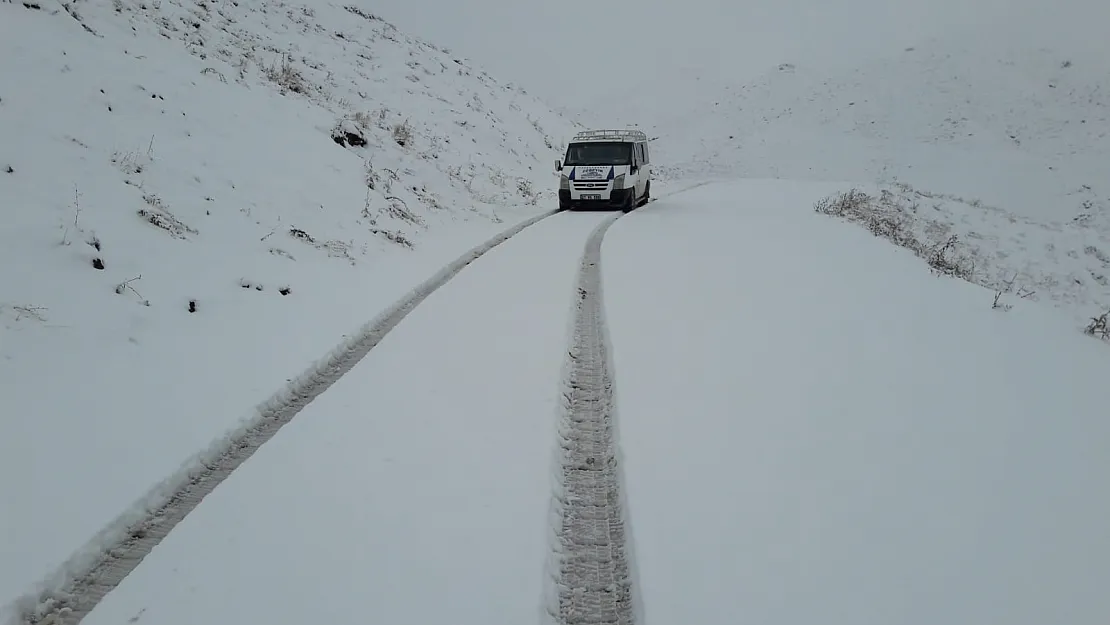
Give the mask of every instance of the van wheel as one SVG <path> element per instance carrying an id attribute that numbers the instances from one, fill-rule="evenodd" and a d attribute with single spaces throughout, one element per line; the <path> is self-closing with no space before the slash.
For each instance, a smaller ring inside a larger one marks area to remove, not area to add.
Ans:
<path id="1" fill-rule="evenodd" d="M 639 206 L 638 202 L 636 197 L 634 187 L 628 194 L 627 201 L 626 199 L 625 206 L 621 209 L 625 213 L 630 212 Z"/>
<path id="2" fill-rule="evenodd" d="M 645 190 L 641 205 L 646 205 L 650 200 L 650 179 L 645 186 Z"/>

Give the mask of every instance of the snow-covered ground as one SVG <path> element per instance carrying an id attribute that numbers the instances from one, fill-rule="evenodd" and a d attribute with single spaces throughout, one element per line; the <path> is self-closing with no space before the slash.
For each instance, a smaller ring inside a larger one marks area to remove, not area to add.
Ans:
<path id="1" fill-rule="evenodd" d="M 354 5 L 243 0 L 235 3 L 120 0 L 70 3 L 0 3 L 0 230 L 0 499 L 0 605 L 29 589 L 120 512 L 370 318 L 448 261 L 514 222 L 552 208 L 551 163 L 574 126 L 517 88 L 500 84 L 463 60 L 398 31 Z M 346 132 L 366 140 L 367 146 L 351 146 Z"/>
<path id="2" fill-rule="evenodd" d="M 574 280 L 588 235 L 610 215 L 560 213 L 537 223 L 482 256 L 412 310 L 380 344 L 211 493 L 85 619 L 90 623 L 244 620 L 293 623 L 369 610 L 384 620 L 485 622 L 535 620 L 564 576 L 544 565 L 552 532 L 567 526 L 550 515 L 552 488 L 565 509 L 577 501 L 550 474 L 552 448 L 576 444 L 557 418 L 586 379 L 561 387 L 576 302 L 602 294 L 615 394 L 616 443 L 582 464 L 619 467 L 632 589 L 642 620 L 733 622 L 739 613 L 775 622 L 841 615 L 870 622 L 1101 623 L 1110 613 L 1101 582 L 1110 571 L 1110 544 L 1101 528 L 1107 505 L 1089 494 L 1106 490 L 1110 464 L 1104 454 L 1110 349 L 1059 324 L 1062 311 L 1034 302 L 996 310 L 990 291 L 950 277 L 930 275 L 912 253 L 816 212 L 812 204 L 843 185 L 770 180 L 666 188 L 657 201 L 615 222 L 601 247 L 603 293 Z M 359 597 L 356 607 L 335 597 Z"/>
<path id="3" fill-rule="evenodd" d="M 771 180 L 712 185 L 653 203 L 614 224 L 604 243 L 602 263 L 628 503 L 646 622 L 769 622 L 1103 624 L 1110 616 L 1105 580 L 1110 576 L 1110 538 L 1105 530 L 1110 461 L 1107 457 L 1110 349 L 1058 322 L 1061 311 L 1031 302 L 1007 312 L 993 309 L 991 292 L 952 278 L 931 276 L 912 254 L 811 209 L 835 185 Z"/>
<path id="4" fill-rule="evenodd" d="M 1051 28 L 1060 45 L 1009 44 L 956 31 L 843 72 L 788 58 L 753 82 L 695 69 L 614 116 L 612 106 L 549 107 L 442 49 L 402 33 L 357 4 L 182 0 L 45 3 L 29 0 L 0 4 L 0 439 L 0 608 L 35 609 L 42 581 L 51 598 L 97 557 L 109 564 L 76 590 L 91 623 L 348 620 L 353 609 L 384 621 L 520 622 L 555 615 L 575 623 L 568 607 L 634 603 L 641 621 L 817 620 L 1105 623 L 1110 607 L 1098 590 L 1110 571 L 1110 545 L 1100 528 L 1107 471 L 1110 344 L 1079 332 L 1110 305 L 1110 84 L 1100 57 L 1063 45 L 1064 19 Z M 578 273 L 598 270 L 584 247 L 604 215 L 552 215 L 496 246 L 422 301 L 389 307 L 478 243 L 555 207 L 552 163 L 579 124 L 623 126 L 636 121 L 654 137 L 655 202 L 614 222 L 601 250 L 604 291 Z M 259 422 L 262 434 L 217 460 L 203 455 Z M 156 488 L 194 487 L 184 504 Z M 383 338 L 371 319 L 400 320 Z M 282 408 L 315 397 L 299 414 Z"/>

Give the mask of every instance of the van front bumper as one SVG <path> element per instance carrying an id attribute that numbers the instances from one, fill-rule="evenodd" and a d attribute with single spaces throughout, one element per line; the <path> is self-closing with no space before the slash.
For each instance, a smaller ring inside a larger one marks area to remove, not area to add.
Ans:
<path id="1" fill-rule="evenodd" d="M 559 190 L 559 210 L 612 210 L 623 209 L 629 205 L 630 196 L 634 193 L 634 189 L 615 189 L 610 192 L 610 197 L 606 199 L 592 200 L 572 199 L 570 190 Z"/>

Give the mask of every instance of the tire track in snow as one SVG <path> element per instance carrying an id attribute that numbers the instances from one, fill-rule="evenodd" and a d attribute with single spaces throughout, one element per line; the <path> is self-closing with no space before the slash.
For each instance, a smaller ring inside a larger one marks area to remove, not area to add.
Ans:
<path id="1" fill-rule="evenodd" d="M 366 324 L 280 391 L 256 408 L 256 413 L 234 430 L 191 459 L 176 473 L 153 489 L 134 506 L 119 516 L 34 590 L 8 607 L 11 613 L 4 621 L 13 625 L 72 625 L 81 621 L 110 592 L 211 492 L 306 406 L 352 368 L 424 299 L 485 253 L 526 228 L 561 211 L 552 210 L 519 223 L 459 257 Z"/>
<path id="2" fill-rule="evenodd" d="M 598 624 L 632 624 L 640 611 L 634 608 L 633 571 L 627 528 L 615 436 L 613 380 L 602 301 L 600 263 L 601 244 L 606 231 L 621 215 L 601 223 L 589 237 L 581 263 L 576 296 L 577 308 L 571 332 L 573 337 L 564 369 L 563 390 L 556 459 L 556 481 L 551 514 L 552 529 L 545 614 L 548 620 L 559 625 Z"/>
<path id="3" fill-rule="evenodd" d="M 572 339 L 563 370 L 562 404 L 560 408 L 554 487 L 550 516 L 550 546 L 543 615 L 546 622 L 559 625 L 598 624 L 631 625 L 643 619 L 635 581 L 636 570 L 617 444 L 616 410 L 613 395 L 613 378 L 603 306 L 600 265 L 601 247 L 606 231 L 624 214 L 619 214 L 599 224 L 587 241 L 581 263 L 575 297 L 576 310 L 570 331 Z M 660 199 L 678 195 L 712 183 L 704 181 L 655 197 L 648 204 L 629 213 L 640 211 Z"/>

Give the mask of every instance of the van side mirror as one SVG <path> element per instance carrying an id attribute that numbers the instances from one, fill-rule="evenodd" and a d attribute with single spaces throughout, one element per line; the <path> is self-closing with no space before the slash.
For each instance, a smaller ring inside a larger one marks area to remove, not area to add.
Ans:
<path id="1" fill-rule="evenodd" d="M 562 164 L 561 160 L 557 159 L 555 161 L 555 170 L 559 172 L 562 168 Z"/>

